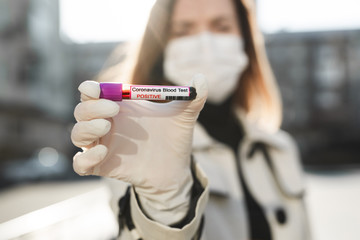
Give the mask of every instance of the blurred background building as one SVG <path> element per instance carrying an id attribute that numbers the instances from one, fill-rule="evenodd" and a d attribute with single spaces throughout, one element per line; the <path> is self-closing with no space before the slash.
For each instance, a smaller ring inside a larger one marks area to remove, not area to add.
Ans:
<path id="1" fill-rule="evenodd" d="M 360 88 L 360 30 L 309 32 L 297 33 L 279 33 L 266 35 L 268 55 L 275 75 L 279 83 L 283 99 L 284 111 L 284 117 L 283 128 L 289 131 L 296 139 L 301 149 L 304 164 L 308 166 L 329 167 L 360 164 L 360 98 L 358 92 Z"/>
<path id="2" fill-rule="evenodd" d="M 0 124 L 0 169 L 3 180 L 0 185 L 5 187 L 12 182 L 31 180 L 36 180 L 40 178 L 62 178 L 75 177 L 71 168 L 71 156 L 77 151 L 70 141 L 70 133 L 74 120 L 72 112 L 79 99 L 77 87 L 81 81 L 93 78 L 101 68 L 115 44 L 69 44 L 62 40 L 60 34 L 59 2 L 43 0 L 0 0 Z M 51 155 L 53 160 L 49 162 L 39 161 L 41 150 Z M 34 165 L 32 173 L 21 170 L 25 163 Z M 56 172 L 61 164 L 61 172 Z"/>
<path id="3" fill-rule="evenodd" d="M 63 31 L 64 22 L 62 8 L 71 4 L 85 4 L 84 0 L 71 1 L 47 0 L 0 0 L 0 182 L 0 189 L 6 189 L 16 183 L 50 180 L 74 180 L 79 179 L 73 171 L 71 165 L 72 157 L 77 150 L 71 143 L 70 134 L 74 121 L 72 112 L 80 97 L 76 87 L 84 80 L 94 78 L 104 66 L 110 54 L 119 44 L 123 44 L 127 39 L 120 39 L 109 41 L 76 41 Z M 305 168 L 320 168 L 360 166 L 360 80 L 360 26 L 359 29 L 316 31 L 278 31 L 265 34 L 266 45 L 269 58 L 282 93 L 284 108 L 284 117 L 283 128 L 291 133 L 299 144 Z M 94 32 L 100 29 L 94 25 Z M 145 5 L 151 5 L 152 1 L 148 1 Z M 135 5 L 140 1 L 133 0 Z M 96 36 L 100 39 L 105 36 Z"/>
<path id="4" fill-rule="evenodd" d="M 60 6 L 58 1 L 38 0 L 0 0 L 0 7 L 0 146 L 0 164 L 15 160 L 25 160 L 35 156 L 44 147 L 55 149 L 60 155 L 70 160 L 76 150 L 70 142 L 69 134 L 74 121 L 72 112 L 79 99 L 77 85 L 87 79 L 93 79 L 103 67 L 111 52 L 120 42 L 77 43 L 65 38 L 60 29 Z M 326 166 L 344 164 L 359 164 L 360 145 L 360 100 L 358 92 L 360 88 L 360 30 L 341 30 L 337 31 L 305 32 L 278 32 L 265 35 L 268 55 L 276 77 L 280 85 L 284 106 L 284 119 L 283 128 L 293 134 L 300 145 L 304 163 L 308 165 Z"/>

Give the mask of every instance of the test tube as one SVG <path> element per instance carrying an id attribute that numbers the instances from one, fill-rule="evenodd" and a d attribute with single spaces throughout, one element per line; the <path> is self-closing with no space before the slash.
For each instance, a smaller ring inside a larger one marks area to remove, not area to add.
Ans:
<path id="1" fill-rule="evenodd" d="M 192 100 L 196 98 L 197 93 L 195 87 L 181 86 L 175 86 L 153 85 L 138 85 L 118 83 L 100 83 L 100 87 L 101 91 L 100 94 L 100 98 L 116 101 L 129 100 L 152 100 L 156 101 L 169 100 Z"/>

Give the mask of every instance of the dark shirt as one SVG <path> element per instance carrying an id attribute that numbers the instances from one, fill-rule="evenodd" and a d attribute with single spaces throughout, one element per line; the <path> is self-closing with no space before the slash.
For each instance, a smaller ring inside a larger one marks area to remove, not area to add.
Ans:
<path id="1" fill-rule="evenodd" d="M 210 136 L 232 148 L 238 158 L 238 154 L 239 145 L 244 137 L 244 132 L 240 123 L 236 118 L 232 109 L 232 98 L 230 98 L 223 103 L 219 105 L 217 105 L 206 103 L 199 116 L 198 120 L 204 127 Z M 248 213 L 248 218 L 250 229 L 250 235 L 251 239 L 262 240 L 271 240 L 271 235 L 270 228 L 263 211 L 251 194 L 246 184 L 240 171 L 241 168 L 239 159 L 236 160 L 237 169 L 245 197 L 246 205 Z"/>

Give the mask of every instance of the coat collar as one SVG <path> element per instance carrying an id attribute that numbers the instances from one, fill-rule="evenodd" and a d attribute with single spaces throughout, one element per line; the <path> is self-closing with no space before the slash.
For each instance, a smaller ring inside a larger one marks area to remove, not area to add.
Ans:
<path id="1" fill-rule="evenodd" d="M 269 146 L 272 147 L 279 149 L 284 149 L 288 147 L 288 139 L 284 137 L 284 133 L 282 130 L 278 130 L 275 132 L 270 132 L 260 128 L 258 124 L 251 122 L 247 119 L 245 114 L 243 110 L 239 108 L 235 110 L 235 114 L 238 119 L 239 123 L 241 123 L 243 127 L 245 136 L 245 138 L 251 142 L 260 142 L 264 143 Z"/>
<path id="2" fill-rule="evenodd" d="M 284 193 L 285 193 L 289 196 L 300 196 L 303 194 L 304 186 L 299 155 L 295 142 L 292 139 L 286 132 L 280 130 L 275 133 L 268 133 L 265 131 L 258 128 L 255 124 L 251 124 L 240 111 L 237 116 L 240 124 L 242 124 L 244 132 L 244 138 L 242 143 L 241 152 L 243 156 L 239 159 L 244 159 L 248 157 L 248 152 L 253 144 L 260 142 L 266 144 L 266 145 L 271 156 L 271 164 L 273 167 L 275 178 Z M 201 125 L 197 123 L 194 130 L 193 147 L 194 152 L 201 151 L 214 148 L 214 147 L 223 145 L 211 137 Z M 269 168 L 264 166 L 253 170 L 244 170 L 245 179 L 251 189 L 256 189 L 262 186 L 265 186 L 267 181 L 260 183 L 257 176 L 261 173 L 269 176 Z M 243 167 L 248 168 L 252 163 L 256 163 L 256 161 L 243 161 Z M 255 197 L 259 200 L 261 197 L 261 193 Z M 226 172 L 216 174 L 226 176 Z M 216 170 L 215 172 L 220 172 L 219 168 L 215 166 Z M 262 157 L 262 155 L 257 155 L 257 158 Z M 213 175 L 209 177 L 216 179 Z M 217 190 L 215 185 L 215 190 Z"/>

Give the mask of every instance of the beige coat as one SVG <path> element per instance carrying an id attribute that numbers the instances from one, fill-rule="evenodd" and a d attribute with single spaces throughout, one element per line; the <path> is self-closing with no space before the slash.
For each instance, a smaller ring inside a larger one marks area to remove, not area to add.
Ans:
<path id="1" fill-rule="evenodd" d="M 140 236 L 146 240 L 170 240 L 191 239 L 198 228 L 203 213 L 205 213 L 205 225 L 201 240 L 230 240 L 237 239 L 242 240 L 249 239 L 249 227 L 247 223 L 247 215 L 244 198 L 236 165 L 235 159 L 240 159 L 241 173 L 251 193 L 263 209 L 271 230 L 274 240 L 310 240 L 310 233 L 305 209 L 302 197 L 304 192 L 304 182 L 297 148 L 293 140 L 287 133 L 280 131 L 274 134 L 266 134 L 250 124 L 238 113 L 239 120 L 245 129 L 245 136 L 239 148 L 239 157 L 237 158 L 232 150 L 223 144 L 218 142 L 210 137 L 201 125 L 197 124 L 194 132 L 193 155 L 197 164 L 196 174 L 205 190 L 197 204 L 195 218 L 187 225 L 181 229 L 170 228 L 149 219 L 142 213 L 132 191 L 131 202 L 131 213 L 136 229 L 131 232 L 125 230 L 121 235 L 120 240 L 135 239 Z M 249 153 L 254 144 L 261 142 L 266 145 L 271 161 L 267 162 L 262 151 L 257 151 L 249 158 Z M 118 181 L 113 183 L 114 195 L 114 203 L 118 200 L 123 191 L 118 191 L 124 188 L 124 184 Z M 276 217 L 277 209 L 283 209 L 286 214 L 286 223 L 279 223 Z"/>

